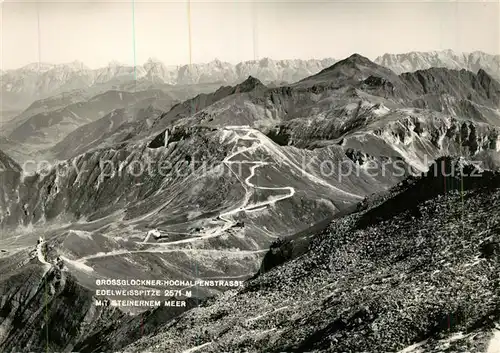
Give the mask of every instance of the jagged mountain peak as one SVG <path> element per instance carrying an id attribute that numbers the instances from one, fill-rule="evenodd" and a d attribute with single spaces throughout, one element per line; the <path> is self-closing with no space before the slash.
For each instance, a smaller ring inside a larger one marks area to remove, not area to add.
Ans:
<path id="1" fill-rule="evenodd" d="M 355 53 L 344 59 L 339 61 L 328 68 L 325 70 L 334 69 L 335 67 L 348 66 L 359 66 L 357 65 L 363 66 L 380 67 L 380 65 L 376 64 L 366 57 L 361 55 L 357 53 Z"/>
<path id="2" fill-rule="evenodd" d="M 20 68 L 19 70 L 23 72 L 29 71 L 40 72 L 44 72 L 48 71 L 54 67 L 54 65 L 53 64 L 40 62 L 41 63 L 34 63 L 28 64 Z"/>
<path id="3" fill-rule="evenodd" d="M 478 79 L 482 82 L 488 82 L 488 83 L 494 80 L 491 75 L 487 73 L 483 68 L 479 69 L 476 75 Z"/>
<path id="4" fill-rule="evenodd" d="M 57 70 L 68 71 L 86 71 L 90 69 L 82 62 L 77 60 L 71 62 L 67 63 L 54 65 L 54 67 L 50 70 L 49 71 Z"/>
<path id="5" fill-rule="evenodd" d="M 155 64 L 162 63 L 162 61 L 154 57 L 149 57 L 146 61 L 146 63 L 153 63 Z"/>
<path id="6" fill-rule="evenodd" d="M 496 109 L 498 105 L 498 99 L 500 92 L 500 84 L 494 79 L 484 70 L 480 70 L 477 74 L 467 69 L 452 69 L 441 67 L 433 67 L 405 73 L 399 76 L 413 92 L 422 95 L 429 95 L 446 94 L 461 100 L 471 100 L 476 103 Z"/>
<path id="7" fill-rule="evenodd" d="M 435 53 L 440 53 L 448 55 L 452 55 L 456 56 L 457 54 L 454 50 L 450 49 L 445 49 L 441 51 L 435 51 Z"/>
<path id="8" fill-rule="evenodd" d="M 275 61 L 273 60 L 272 59 L 268 57 L 263 57 L 265 58 L 261 58 L 259 61 L 260 66 L 266 66 L 266 67 L 273 63 Z"/>
<path id="9" fill-rule="evenodd" d="M 355 53 L 342 61 L 347 62 L 351 62 L 367 64 L 374 64 L 371 60 L 364 56 L 358 53 Z"/>
<path id="10" fill-rule="evenodd" d="M 467 73 L 471 75 L 475 74 L 469 70 L 463 69 L 454 69 L 443 67 L 429 67 L 431 68 L 424 69 L 420 69 L 413 72 L 400 74 L 403 76 L 408 74 L 412 74 L 424 76 L 445 75 L 454 75 L 457 73 L 462 73 L 466 74 Z"/>
<path id="11" fill-rule="evenodd" d="M 381 70 L 387 73 L 392 71 L 382 66 L 359 54 L 355 53 L 347 58 L 337 62 L 328 68 L 325 69 L 324 72 L 332 71 L 336 71 L 342 70 L 345 68 L 353 68 L 361 70 L 367 69 L 374 70 Z"/>
<path id="12" fill-rule="evenodd" d="M 476 75 L 476 77 L 479 82 L 484 89 L 487 90 L 489 96 L 494 95 L 500 95 L 500 82 L 493 77 L 486 71 L 483 69 L 479 69 Z"/>
<path id="13" fill-rule="evenodd" d="M 246 80 L 236 86 L 236 89 L 240 92 L 246 92 L 259 88 L 264 88 L 266 87 L 261 81 L 254 77 L 250 75 Z"/>
<path id="14" fill-rule="evenodd" d="M 147 71 L 151 74 L 158 73 L 158 70 L 163 70 L 167 69 L 163 62 L 155 58 L 151 57 L 143 64 L 142 68 Z"/>
<path id="15" fill-rule="evenodd" d="M 220 65 L 224 63 L 226 63 L 218 58 L 216 58 L 210 62 L 213 64 Z"/>
<path id="16" fill-rule="evenodd" d="M 324 69 L 317 74 L 304 79 L 298 83 L 300 84 L 304 83 L 308 85 L 312 83 L 316 84 L 320 82 L 327 82 L 338 85 L 347 83 L 348 82 L 359 82 L 365 80 L 371 76 L 382 78 L 389 81 L 398 81 L 397 75 L 393 72 L 385 67 L 373 62 L 367 58 L 361 55 L 356 53 L 336 63 L 329 67 Z"/>
<path id="17" fill-rule="evenodd" d="M 123 67 L 128 66 L 116 60 L 112 60 L 108 63 L 108 67 L 112 68 L 117 67 Z"/>

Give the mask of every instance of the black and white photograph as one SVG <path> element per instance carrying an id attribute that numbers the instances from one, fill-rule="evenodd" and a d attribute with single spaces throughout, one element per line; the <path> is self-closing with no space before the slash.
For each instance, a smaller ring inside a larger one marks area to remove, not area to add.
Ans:
<path id="1" fill-rule="evenodd" d="M 500 0 L 0 0 L 0 353 L 427 353 L 500 353 Z"/>

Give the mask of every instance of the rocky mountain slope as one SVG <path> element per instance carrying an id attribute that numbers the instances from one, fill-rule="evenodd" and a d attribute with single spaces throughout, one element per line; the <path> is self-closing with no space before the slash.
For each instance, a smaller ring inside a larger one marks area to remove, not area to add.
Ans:
<path id="1" fill-rule="evenodd" d="M 115 307 L 97 305 L 94 299 L 94 292 L 81 285 L 61 260 L 48 262 L 49 253 L 53 250 L 44 242 L 39 242 L 35 249 L 25 249 L 14 256 L 0 257 L 0 267 L 5 274 L 0 281 L 0 346 L 3 352 L 57 352 L 61 351 L 84 352 L 90 347 L 104 351 L 111 351 L 115 347 L 123 347 L 152 332 L 157 325 L 172 319 L 187 308 L 163 308 L 137 316 L 130 316 Z M 99 340 L 107 335 L 121 336 L 119 340 Z M 197 304 L 197 299 L 188 300 L 187 310 Z"/>
<path id="2" fill-rule="evenodd" d="M 129 108 L 116 109 L 97 121 L 81 126 L 70 133 L 62 140 L 52 147 L 48 152 L 53 155 L 59 160 L 64 160 L 69 159 L 93 149 L 114 145 L 124 139 L 134 132 L 134 123 L 146 121 L 147 125 L 156 117 L 169 110 L 171 105 L 170 100 L 162 102 L 153 97 L 142 101 Z"/>
<path id="3" fill-rule="evenodd" d="M 4 270 L 9 270 L 7 275 L 2 277 L 0 288 L 0 294 L 2 299 L 0 303 L 0 346 L 3 352 L 36 351 L 60 351 L 72 346 L 72 342 L 78 342 L 79 338 L 87 336 L 102 325 L 111 322 L 117 321 L 125 315 L 115 308 L 97 307 L 92 303 L 92 293 L 79 285 L 66 271 L 56 267 L 48 270 L 38 260 L 35 254 L 24 250 L 23 257 L 0 259 L 0 267 Z"/>
<path id="4" fill-rule="evenodd" d="M 115 109 L 121 109 L 130 107 L 138 104 L 143 105 L 144 100 L 148 101 L 152 98 L 165 101 L 172 103 L 174 99 L 158 89 L 157 91 L 143 91 L 132 93 L 117 91 L 108 91 L 83 102 L 74 103 L 57 110 L 35 114 L 19 125 L 20 121 L 12 121 L 17 125 L 9 135 L 10 139 L 30 145 L 49 145 L 57 143 L 61 140 L 69 133 L 81 126 L 85 125 L 105 116 Z"/>
<path id="5" fill-rule="evenodd" d="M 332 352 L 347 351 L 454 352 L 459 351 L 494 352 L 498 349 L 500 321 L 499 291 L 500 241 L 498 235 L 500 228 L 500 175 L 487 172 L 481 175 L 474 168 L 449 159 L 440 159 L 425 177 L 408 179 L 384 197 L 372 200 L 351 215 L 336 220 L 322 233 L 314 236 L 306 235 L 300 245 L 306 249 L 246 283 L 243 289 L 230 291 L 188 312 L 126 348 L 127 352 L 163 351 L 230 352 Z M 278 256 L 279 249 L 294 247 L 295 239 L 275 246 L 269 256 Z"/>
<path id="6" fill-rule="evenodd" d="M 162 86 L 155 88 L 139 83 L 135 88 L 128 85 L 119 86 L 124 90 L 109 90 L 95 95 L 91 94 L 93 90 L 77 90 L 33 102 L 29 107 L 16 116 L 7 121 L 3 121 L 1 132 L 5 137 L 0 137 L 0 147 L 21 162 L 27 160 L 46 160 L 51 161 L 55 158 L 67 158 L 72 153 L 85 152 L 85 146 L 93 144 L 100 136 L 104 135 L 108 128 L 112 131 L 126 127 L 120 125 L 132 122 L 136 119 L 141 120 L 144 113 L 149 114 L 162 113 L 169 110 L 173 105 L 197 94 L 204 92 L 209 92 L 220 86 L 211 84 L 184 86 Z M 61 155 L 59 149 L 49 150 L 74 131 L 81 143 L 77 151 L 73 151 L 74 141 L 68 143 L 72 146 Z M 107 127 L 96 135 L 89 133 L 95 126 Z M 17 148 L 21 144 L 24 148 Z M 76 131 L 81 126 L 82 130 Z M 101 123 L 92 124 L 97 121 Z M 81 140 L 87 138 L 87 141 Z"/>

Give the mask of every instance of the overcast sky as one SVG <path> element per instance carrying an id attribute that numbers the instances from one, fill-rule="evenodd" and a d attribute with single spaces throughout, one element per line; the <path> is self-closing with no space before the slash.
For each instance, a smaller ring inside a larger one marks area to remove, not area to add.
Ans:
<path id="1" fill-rule="evenodd" d="M 467 51 L 481 50 L 498 55 L 500 44 L 500 6 L 498 0 L 469 2 L 443 1 L 384 1 L 370 2 L 325 0 L 321 2 L 303 1 L 264 1 L 254 2 L 237 0 L 216 2 L 191 0 L 191 59 L 193 63 L 210 61 L 216 58 L 234 63 L 257 58 L 270 57 L 274 59 L 313 58 L 331 57 L 341 59 L 355 52 L 373 58 L 386 52 L 394 53 L 448 49 Z M 143 64 L 150 56 L 171 65 L 186 64 L 190 61 L 187 1 L 156 0 L 71 2 L 67 0 L 55 2 L 26 2 L 3 0 L 1 11 L 2 69 L 12 69 L 34 62 L 64 63 L 78 60 L 93 68 L 104 66 L 113 60 L 128 64 Z"/>

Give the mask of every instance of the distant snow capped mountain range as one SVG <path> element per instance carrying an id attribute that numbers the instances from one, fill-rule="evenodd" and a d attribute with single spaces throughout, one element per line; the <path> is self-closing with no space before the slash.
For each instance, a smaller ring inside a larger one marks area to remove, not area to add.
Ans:
<path id="1" fill-rule="evenodd" d="M 443 51 L 417 52 L 412 52 L 401 54 L 385 54 L 376 58 L 374 61 L 378 64 L 389 68 L 393 71 L 399 74 L 405 72 L 410 72 L 425 69 L 432 67 L 442 67 L 452 69 L 464 69 L 475 72 L 482 68 L 493 76 L 500 77 L 500 55 L 492 55 L 480 51 L 476 51 L 469 53 L 458 53 L 451 50 L 445 50 Z"/>
<path id="2" fill-rule="evenodd" d="M 176 66 L 168 66 L 158 60 L 150 59 L 143 65 L 134 67 L 114 62 L 105 67 L 93 70 L 78 61 L 67 64 L 52 65 L 44 63 L 38 64 L 30 64 L 21 68 L 4 72 L 2 76 L 2 90 L 13 93 L 33 93 L 37 92 L 41 95 L 58 91 L 86 88 L 86 86 L 106 83 L 114 81 L 118 83 L 134 79 L 147 80 L 155 83 L 175 85 L 181 85 L 220 82 L 231 83 L 245 80 L 249 75 L 255 76 L 265 82 L 280 81 L 296 81 L 315 73 L 333 64 L 335 60 L 331 58 L 319 60 L 274 60 L 265 58 L 260 60 L 245 61 L 234 65 L 217 59 L 208 63 Z"/>
<path id="3" fill-rule="evenodd" d="M 264 59 L 241 62 L 235 65 L 217 59 L 207 63 L 176 66 L 169 66 L 156 59 L 149 59 L 144 65 L 132 66 L 114 62 L 103 68 L 91 69 L 77 61 L 66 64 L 33 63 L 17 69 L 0 72 L 1 76 L 0 82 L 4 109 L 29 104 L 35 100 L 70 91 L 99 87 L 103 90 L 115 88 L 119 85 L 135 80 L 147 85 L 182 85 L 212 83 L 233 84 L 244 81 L 248 76 L 256 77 L 264 83 L 281 82 L 291 83 L 315 74 L 337 62 L 334 58 L 302 60 L 276 60 L 265 58 Z M 397 73 L 426 69 L 430 67 L 442 67 L 454 69 L 465 69 L 475 72 L 482 68 L 496 78 L 500 78 L 500 56 L 477 51 L 470 53 L 457 53 L 450 50 L 429 52 L 414 52 L 402 54 L 385 54 L 375 59 L 376 63 L 389 68 Z"/>

